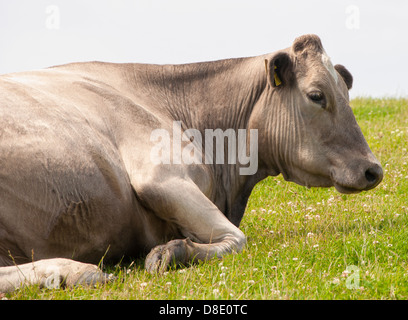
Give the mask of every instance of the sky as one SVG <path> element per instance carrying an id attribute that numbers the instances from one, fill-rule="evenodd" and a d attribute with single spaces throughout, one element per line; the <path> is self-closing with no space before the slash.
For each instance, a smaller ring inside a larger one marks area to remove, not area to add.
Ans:
<path id="1" fill-rule="evenodd" d="M 354 85 L 350 93 L 351 97 L 363 96 L 382 97 L 408 97 L 408 1 L 400 0 L 381 1 L 377 0 L 233 0 L 25 0 L 0 0 L 0 74 L 44 68 L 49 66 L 78 61 L 136 62 L 162 64 L 176 64 L 260 55 L 289 47 L 295 38 L 303 34 L 313 33 L 319 36 L 327 53 L 333 62 L 345 65 L 354 76 Z"/>

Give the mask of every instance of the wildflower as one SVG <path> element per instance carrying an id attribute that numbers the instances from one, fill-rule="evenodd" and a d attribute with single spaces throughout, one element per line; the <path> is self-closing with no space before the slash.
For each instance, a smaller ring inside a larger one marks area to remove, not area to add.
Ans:
<path id="1" fill-rule="evenodd" d="M 333 278 L 332 283 L 335 284 L 339 284 L 340 283 L 340 279 L 338 278 Z"/>
<path id="2" fill-rule="evenodd" d="M 255 282 L 254 280 L 249 280 L 248 283 L 252 285 L 256 283 Z"/>
<path id="3" fill-rule="evenodd" d="M 309 238 L 310 238 L 314 236 L 314 233 L 310 232 L 307 234 L 308 239 Z"/>
<path id="4" fill-rule="evenodd" d="M 296 261 L 299 259 L 296 257 L 295 257 L 291 260 Z"/>
<path id="5" fill-rule="evenodd" d="M 143 289 L 149 284 L 147 282 L 143 282 L 140 284 L 140 288 Z"/>

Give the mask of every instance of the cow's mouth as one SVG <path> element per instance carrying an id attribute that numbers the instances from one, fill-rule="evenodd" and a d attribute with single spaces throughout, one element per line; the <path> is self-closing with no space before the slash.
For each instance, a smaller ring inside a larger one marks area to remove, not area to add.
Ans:
<path id="1" fill-rule="evenodd" d="M 334 186 L 338 192 L 345 194 L 351 194 L 360 193 L 362 190 L 346 186 L 340 185 L 342 184 L 334 183 Z"/>

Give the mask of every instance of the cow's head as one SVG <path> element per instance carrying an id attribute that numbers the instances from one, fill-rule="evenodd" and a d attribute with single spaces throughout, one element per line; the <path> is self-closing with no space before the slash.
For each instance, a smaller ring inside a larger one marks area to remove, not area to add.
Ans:
<path id="1" fill-rule="evenodd" d="M 260 164 L 274 171 L 282 173 L 285 179 L 310 187 L 317 186 L 325 187 L 334 186 L 342 193 L 352 193 L 373 188 L 379 184 L 383 176 L 381 165 L 372 153 L 356 121 L 349 103 L 348 91 L 352 86 L 353 78 L 347 69 L 341 65 L 333 66 L 324 50 L 319 37 L 312 35 L 305 35 L 296 39 L 291 47 L 271 55 L 265 60 L 268 88 L 254 110 L 251 126 L 259 128 L 259 152 Z"/>

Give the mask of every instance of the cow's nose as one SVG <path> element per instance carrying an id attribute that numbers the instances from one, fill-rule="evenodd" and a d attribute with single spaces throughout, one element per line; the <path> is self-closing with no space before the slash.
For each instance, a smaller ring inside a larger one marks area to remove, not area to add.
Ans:
<path id="1" fill-rule="evenodd" d="M 367 169 L 365 172 L 365 177 L 368 183 L 367 184 L 366 190 L 372 189 L 373 188 L 379 184 L 382 181 L 383 177 L 383 171 L 381 166 L 377 164 L 375 164 Z"/>

